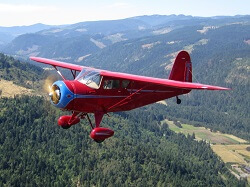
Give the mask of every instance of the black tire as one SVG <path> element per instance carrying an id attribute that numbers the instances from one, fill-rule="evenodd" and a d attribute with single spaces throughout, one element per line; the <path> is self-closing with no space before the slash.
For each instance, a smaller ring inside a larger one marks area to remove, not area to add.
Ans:
<path id="1" fill-rule="evenodd" d="M 94 141 L 98 143 L 101 143 L 105 140 L 98 140 L 94 139 Z"/>
<path id="2" fill-rule="evenodd" d="M 64 129 L 68 129 L 72 126 L 60 126 Z"/>

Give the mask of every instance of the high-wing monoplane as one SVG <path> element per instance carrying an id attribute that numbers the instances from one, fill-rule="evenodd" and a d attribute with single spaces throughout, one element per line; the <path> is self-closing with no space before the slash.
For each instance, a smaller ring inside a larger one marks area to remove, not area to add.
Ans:
<path id="1" fill-rule="evenodd" d="M 65 115 L 58 118 L 58 125 L 65 129 L 67 129 L 80 122 L 80 119 L 87 119 L 92 128 L 90 135 L 91 138 L 97 142 L 101 142 L 115 134 L 113 130 L 106 128 L 100 126 L 103 116 L 111 112 L 127 111 L 173 97 L 176 97 L 177 104 L 182 103 L 178 96 L 180 95 L 189 93 L 192 89 L 205 90 L 228 90 L 228 88 L 201 84 L 199 83 L 192 83 L 192 65 L 190 57 L 187 51 L 182 51 L 177 55 L 170 74 L 169 79 L 163 79 L 136 75 L 114 72 L 87 67 L 77 65 L 38 57 L 30 57 L 30 59 L 41 63 L 52 65 L 58 72 L 61 76 L 63 80 L 57 81 L 52 84 L 49 95 L 54 106 L 67 111 L 71 111 L 73 115 Z M 74 79 L 75 80 L 66 80 L 57 67 L 65 68 L 70 70 Z M 90 113 L 94 114 L 95 122 L 94 126 L 89 117 Z"/>

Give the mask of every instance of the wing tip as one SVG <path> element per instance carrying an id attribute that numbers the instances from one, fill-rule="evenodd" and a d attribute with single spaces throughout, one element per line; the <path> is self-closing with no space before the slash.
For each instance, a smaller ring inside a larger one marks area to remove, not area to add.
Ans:
<path id="1" fill-rule="evenodd" d="M 29 59 L 34 61 L 38 61 L 39 57 L 30 56 Z"/>
<path id="2" fill-rule="evenodd" d="M 221 87 L 214 87 L 210 88 L 206 88 L 209 90 L 233 90 L 231 88 Z"/>
<path id="3" fill-rule="evenodd" d="M 232 90 L 232 88 L 227 88 L 223 87 L 223 90 Z"/>

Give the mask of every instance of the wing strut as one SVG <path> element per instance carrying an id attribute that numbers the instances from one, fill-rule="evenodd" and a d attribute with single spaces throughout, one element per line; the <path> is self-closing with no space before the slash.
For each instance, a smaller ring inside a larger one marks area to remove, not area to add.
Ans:
<path id="1" fill-rule="evenodd" d="M 56 70 L 59 75 L 61 76 L 63 80 L 67 80 L 65 78 L 57 68 L 56 66 L 53 66 Z"/>
<path id="2" fill-rule="evenodd" d="M 53 66 L 57 72 L 62 78 L 63 80 L 67 80 L 66 79 L 58 69 L 56 65 L 55 67 L 53 64 Z M 77 70 L 74 70 L 70 69 L 72 75 L 74 79 L 76 78 Z"/>
<path id="3" fill-rule="evenodd" d="M 76 76 L 77 71 L 75 70 L 70 69 L 73 77 L 75 80 Z"/>

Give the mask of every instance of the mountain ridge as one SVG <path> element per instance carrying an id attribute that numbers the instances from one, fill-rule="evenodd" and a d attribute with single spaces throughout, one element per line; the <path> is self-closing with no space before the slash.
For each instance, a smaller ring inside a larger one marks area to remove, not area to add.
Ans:
<path id="1" fill-rule="evenodd" d="M 103 46 L 109 46 L 116 42 L 133 39 L 136 39 L 144 37 L 150 37 L 159 34 L 164 34 L 176 29 L 185 27 L 190 26 L 196 26 L 200 25 L 205 26 L 210 26 L 212 25 L 217 26 L 235 23 L 236 22 L 249 22 L 250 16 L 243 16 L 212 18 L 214 17 L 208 18 L 187 16 L 181 15 L 153 15 L 151 16 L 140 16 L 118 20 L 93 21 L 87 22 L 82 22 L 74 24 L 61 26 L 55 26 L 35 32 L 36 35 L 41 36 L 52 36 L 57 38 L 57 39 L 61 38 L 68 39 L 76 37 L 85 37 L 87 36 L 103 44 Z M 1 44 L 2 52 L 12 55 L 17 55 L 19 51 L 23 48 L 21 44 L 14 39 L 12 43 L 1 42 L 6 45 Z M 42 54 L 44 57 L 53 58 L 58 58 L 59 56 L 54 56 L 50 54 L 47 54 L 45 46 L 40 46 L 40 50 L 43 51 Z M 32 37 L 32 34 L 29 35 L 26 31 L 26 38 Z M 31 44 L 24 47 L 27 49 L 32 48 Z M 54 40 L 53 38 L 47 38 L 47 40 L 52 40 L 52 44 Z M 86 43 L 86 48 L 90 47 L 90 44 Z M 67 45 L 69 41 L 63 41 Z M 35 40 L 33 41 L 39 43 L 39 40 Z M 63 55 L 63 51 L 58 54 Z M 83 56 L 87 54 L 82 54 L 80 56 Z M 76 60 L 79 56 L 73 59 Z"/>
<path id="2" fill-rule="evenodd" d="M 248 86 L 250 84 L 248 80 L 249 72 L 250 46 L 248 43 L 250 36 L 250 16 L 210 18 L 190 18 L 183 26 L 184 20 L 176 21 L 175 25 L 168 25 L 157 27 L 150 29 L 141 30 L 137 28 L 138 35 L 134 35 L 127 39 L 127 36 L 135 31 L 130 31 L 123 34 L 121 33 L 112 34 L 114 40 L 115 36 L 118 41 L 113 43 L 109 37 L 110 42 L 106 41 L 107 36 L 101 33 L 92 35 L 87 34 L 66 36 L 72 31 L 75 31 L 75 26 L 70 32 L 66 30 L 48 34 L 40 34 L 45 31 L 37 33 L 20 36 L 14 41 L 22 40 L 16 43 L 9 44 L 8 51 L 16 55 L 21 52 L 25 58 L 30 55 L 40 56 L 64 61 L 97 68 L 162 78 L 166 78 L 168 75 L 177 52 L 181 50 L 186 50 L 190 52 L 193 63 L 193 69 L 194 81 L 208 84 L 234 88 L 229 92 L 213 92 L 209 93 L 203 92 L 192 92 L 177 113 L 174 99 L 168 101 L 172 117 L 197 124 L 216 130 L 233 134 L 249 140 L 249 127 L 247 122 L 249 118 L 247 105 L 250 92 Z M 165 28 L 170 30 L 162 34 L 154 34 L 153 31 L 158 31 Z M 149 19 L 152 16 L 139 18 Z M 162 23 L 161 19 L 158 23 Z"/>
<path id="3" fill-rule="evenodd" d="M 20 35 L 28 33 L 33 33 L 46 29 L 53 27 L 55 27 L 54 26 L 42 24 L 43 23 L 38 23 L 36 24 L 35 24 L 27 26 L 16 26 L 6 27 L 0 26 L 0 48 L 12 41 L 14 38 L 19 36 Z"/>

